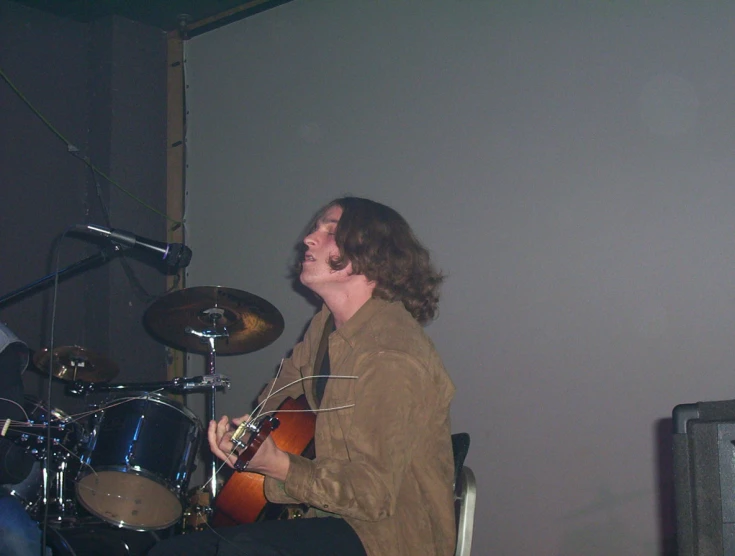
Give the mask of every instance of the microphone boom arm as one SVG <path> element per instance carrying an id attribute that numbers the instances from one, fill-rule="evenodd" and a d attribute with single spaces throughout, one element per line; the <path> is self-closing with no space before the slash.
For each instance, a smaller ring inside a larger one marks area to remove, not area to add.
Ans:
<path id="1" fill-rule="evenodd" d="M 4 305 L 8 302 L 38 289 L 49 284 L 57 275 L 60 279 L 69 277 L 77 273 L 90 268 L 101 265 L 109 261 L 115 255 L 121 252 L 123 249 L 119 244 L 112 244 L 103 248 L 96 254 L 83 259 L 58 271 L 47 275 L 1 297 L 0 298 L 0 306 Z"/>

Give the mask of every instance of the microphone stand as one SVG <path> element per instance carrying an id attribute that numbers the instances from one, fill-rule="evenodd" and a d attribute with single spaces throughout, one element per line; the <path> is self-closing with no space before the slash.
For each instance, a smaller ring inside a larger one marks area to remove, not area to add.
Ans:
<path id="1" fill-rule="evenodd" d="M 115 244 L 111 244 L 101 249 L 98 253 L 80 260 L 62 269 L 58 270 L 0 297 L 0 308 L 11 301 L 16 300 L 48 285 L 56 279 L 67 278 L 82 271 L 105 263 L 122 251 L 122 246 Z M 47 459 L 45 463 L 42 492 L 44 506 L 45 510 L 43 520 L 42 545 L 45 546 L 47 537 L 46 530 L 48 517 L 49 483 L 53 455 L 50 450 L 51 444 L 50 430 L 47 434 Z M 66 510 L 62 499 L 60 508 L 63 514 Z M 49 414 L 49 427 L 51 421 Z M 60 465 L 65 466 L 65 461 Z"/>
<path id="2" fill-rule="evenodd" d="M 47 285 L 57 277 L 68 277 L 79 272 L 108 262 L 112 257 L 122 251 L 122 247 L 116 244 L 112 244 L 103 248 L 96 254 L 83 259 L 62 269 L 47 275 L 18 289 L 0 297 L 0 306 L 10 301 L 42 287 Z"/>

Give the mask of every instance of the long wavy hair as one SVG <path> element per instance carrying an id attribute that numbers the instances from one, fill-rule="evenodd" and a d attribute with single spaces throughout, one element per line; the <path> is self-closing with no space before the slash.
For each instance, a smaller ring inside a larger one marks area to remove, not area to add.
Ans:
<path id="1" fill-rule="evenodd" d="M 331 260 L 330 265 L 334 270 L 341 270 L 351 263 L 353 272 L 364 276 L 376 284 L 372 296 L 390 301 L 401 301 L 405 307 L 419 323 L 424 324 L 436 317 L 440 295 L 439 290 L 445 277 L 432 264 L 428 250 L 421 244 L 404 218 L 392 208 L 368 199 L 353 197 L 342 197 L 332 201 L 318 213 L 315 222 L 331 207 L 338 206 L 343 210 L 335 232 L 335 240 L 341 255 Z"/>

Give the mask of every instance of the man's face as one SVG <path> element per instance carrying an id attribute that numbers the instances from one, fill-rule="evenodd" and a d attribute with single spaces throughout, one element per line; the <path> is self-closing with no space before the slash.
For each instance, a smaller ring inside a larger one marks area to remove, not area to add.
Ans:
<path id="1" fill-rule="evenodd" d="M 307 247 L 302 264 L 300 279 L 302 283 L 317 294 L 322 295 L 332 289 L 340 287 L 349 282 L 352 270 L 350 263 L 343 269 L 335 271 L 330 266 L 330 261 L 340 255 L 335 239 L 336 228 L 343 211 L 340 206 L 332 206 L 323 213 L 316 223 L 314 229 L 305 237 L 304 242 Z"/>

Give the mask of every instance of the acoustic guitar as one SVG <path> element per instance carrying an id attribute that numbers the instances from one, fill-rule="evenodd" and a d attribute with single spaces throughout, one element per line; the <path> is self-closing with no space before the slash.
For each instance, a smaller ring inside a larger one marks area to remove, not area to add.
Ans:
<path id="1" fill-rule="evenodd" d="M 246 471 L 248 462 L 268 435 L 272 437 L 278 447 L 287 452 L 313 458 L 313 443 L 316 415 L 310 411 L 304 395 L 296 399 L 286 397 L 273 417 L 268 417 L 259 423 L 239 456 L 235 467 L 244 470 L 235 472 L 226 482 L 214 502 L 214 511 L 211 522 L 214 527 L 223 527 L 281 517 L 284 513 L 284 507 L 267 501 L 264 494 L 264 475 Z M 240 431 L 236 431 L 232 437 L 237 437 Z"/>

